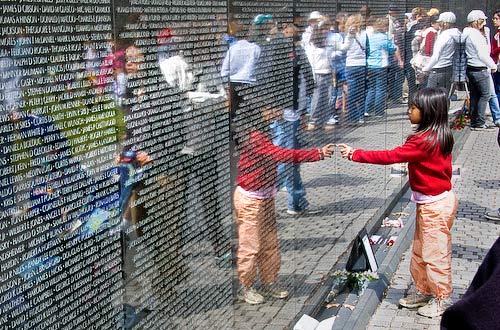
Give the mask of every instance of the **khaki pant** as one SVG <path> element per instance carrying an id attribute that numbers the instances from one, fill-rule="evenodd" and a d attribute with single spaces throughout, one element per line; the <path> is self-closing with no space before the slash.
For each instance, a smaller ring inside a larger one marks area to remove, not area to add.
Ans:
<path id="1" fill-rule="evenodd" d="M 258 270 L 262 283 L 267 284 L 276 281 L 280 267 L 281 261 L 277 234 L 275 204 L 275 198 L 259 199 L 250 198 L 242 194 L 236 189 L 234 196 L 234 203 L 237 219 L 239 244 L 237 254 L 237 267 L 240 281 L 243 286 L 248 288 L 252 286 L 256 279 Z"/>
<path id="2" fill-rule="evenodd" d="M 422 293 L 428 295 L 432 295 L 439 299 L 444 299 L 450 297 L 452 293 L 451 252 L 451 235 L 450 230 L 454 221 L 458 206 L 458 202 L 454 193 L 450 192 L 447 197 L 437 202 L 425 204 L 417 204 L 416 215 L 416 226 L 413 247 L 413 253 L 410 267 L 410 271 L 416 285 L 417 290 Z"/>

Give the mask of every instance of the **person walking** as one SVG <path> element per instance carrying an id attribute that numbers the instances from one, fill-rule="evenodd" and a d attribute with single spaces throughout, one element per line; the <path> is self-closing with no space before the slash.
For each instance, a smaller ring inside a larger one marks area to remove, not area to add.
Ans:
<path id="1" fill-rule="evenodd" d="M 342 157 L 357 162 L 385 165 L 404 162 L 408 162 L 409 181 L 412 191 L 411 200 L 416 203 L 416 223 L 410 271 L 416 286 L 417 292 L 399 300 L 401 306 L 407 308 L 419 307 L 418 314 L 428 317 L 440 316 L 451 303 L 452 285 L 451 258 L 451 228 L 453 224 L 458 205 L 458 201 L 452 190 L 452 152 L 454 141 L 448 121 L 448 96 L 445 90 L 440 88 L 423 88 L 416 93 L 408 111 L 409 121 L 414 125 L 418 125 L 415 132 L 409 136 L 404 144 L 391 150 L 382 150 L 372 151 L 353 148 L 345 144 L 340 144 Z"/>

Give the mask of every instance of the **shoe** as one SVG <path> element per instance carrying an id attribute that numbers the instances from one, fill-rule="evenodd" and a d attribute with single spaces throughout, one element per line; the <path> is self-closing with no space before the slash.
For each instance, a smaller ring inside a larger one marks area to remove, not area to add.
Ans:
<path id="1" fill-rule="evenodd" d="M 367 112 L 365 112 L 364 115 L 364 117 L 370 117 L 371 115 Z"/>
<path id="2" fill-rule="evenodd" d="M 272 297 L 278 299 L 285 299 L 289 296 L 289 292 L 285 289 L 280 287 L 274 283 L 269 283 L 271 284 L 263 285 L 260 291 L 263 296 Z"/>
<path id="3" fill-rule="evenodd" d="M 450 298 L 444 299 L 437 299 L 433 298 L 424 306 L 419 308 L 416 313 L 422 316 L 429 317 L 431 317 L 429 318 L 441 316 L 448 307 L 452 305 L 452 302 Z"/>
<path id="4" fill-rule="evenodd" d="M 419 292 L 414 292 L 410 294 L 407 297 L 399 299 L 399 305 L 405 308 L 409 308 L 410 309 L 420 307 L 427 305 L 430 300 L 433 299 L 433 296 L 427 295 L 425 295 Z"/>
<path id="5" fill-rule="evenodd" d="M 335 125 L 339 123 L 338 119 L 334 118 L 336 117 L 331 117 L 326 123 L 326 125 Z"/>
<path id="6" fill-rule="evenodd" d="M 493 126 L 490 126 L 486 124 L 484 124 L 480 126 L 476 126 L 472 127 L 471 125 L 471 130 L 474 131 L 478 131 L 487 130 L 493 128 Z"/>
<path id="7" fill-rule="evenodd" d="M 253 288 L 243 288 L 239 294 L 238 295 L 239 299 L 244 301 L 249 304 L 253 305 L 260 304 L 265 302 L 265 298 Z"/>
<path id="8" fill-rule="evenodd" d="M 363 124 L 366 122 L 362 119 L 358 121 L 359 124 Z"/>
<path id="9" fill-rule="evenodd" d="M 500 221 L 500 211 L 498 210 L 494 211 L 487 211 L 484 215 L 485 218 L 489 220 L 498 221 Z"/>

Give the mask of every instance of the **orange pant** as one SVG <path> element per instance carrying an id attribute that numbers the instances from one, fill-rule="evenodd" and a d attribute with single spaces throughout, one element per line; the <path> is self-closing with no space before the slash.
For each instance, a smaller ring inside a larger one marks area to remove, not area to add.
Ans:
<path id="1" fill-rule="evenodd" d="M 234 203 L 237 219 L 239 244 L 237 254 L 237 266 L 240 282 L 245 287 L 250 287 L 254 284 L 258 270 L 262 283 L 267 284 L 274 282 L 277 278 L 281 262 L 277 232 L 275 206 L 275 198 L 259 199 L 250 198 L 242 194 L 236 189 L 234 196 Z"/>
<path id="2" fill-rule="evenodd" d="M 458 201 L 454 193 L 450 192 L 447 197 L 437 202 L 425 204 L 417 204 L 416 213 L 416 226 L 413 245 L 413 253 L 410 267 L 410 271 L 416 285 L 417 290 L 423 294 L 432 295 L 439 299 L 444 299 L 450 297 L 452 293 L 451 252 L 451 235 L 450 230 L 454 221 L 458 206 Z"/>

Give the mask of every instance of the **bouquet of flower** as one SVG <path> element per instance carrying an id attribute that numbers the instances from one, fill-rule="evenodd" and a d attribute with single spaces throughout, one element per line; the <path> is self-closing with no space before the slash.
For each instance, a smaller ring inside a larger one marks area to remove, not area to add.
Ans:
<path id="1" fill-rule="evenodd" d="M 452 129 L 456 130 L 460 130 L 464 128 L 466 125 L 468 121 L 469 123 L 470 118 L 469 116 L 462 113 L 458 116 L 456 118 L 453 125 Z"/>
<path id="2" fill-rule="evenodd" d="M 357 295 L 360 296 L 368 286 L 369 282 L 374 281 L 379 279 L 378 273 L 369 271 L 359 272 L 351 272 L 344 270 L 341 271 L 337 271 L 332 275 L 333 281 L 332 290 L 333 292 L 337 291 L 339 287 L 347 286 L 351 289 L 357 291 Z"/>

